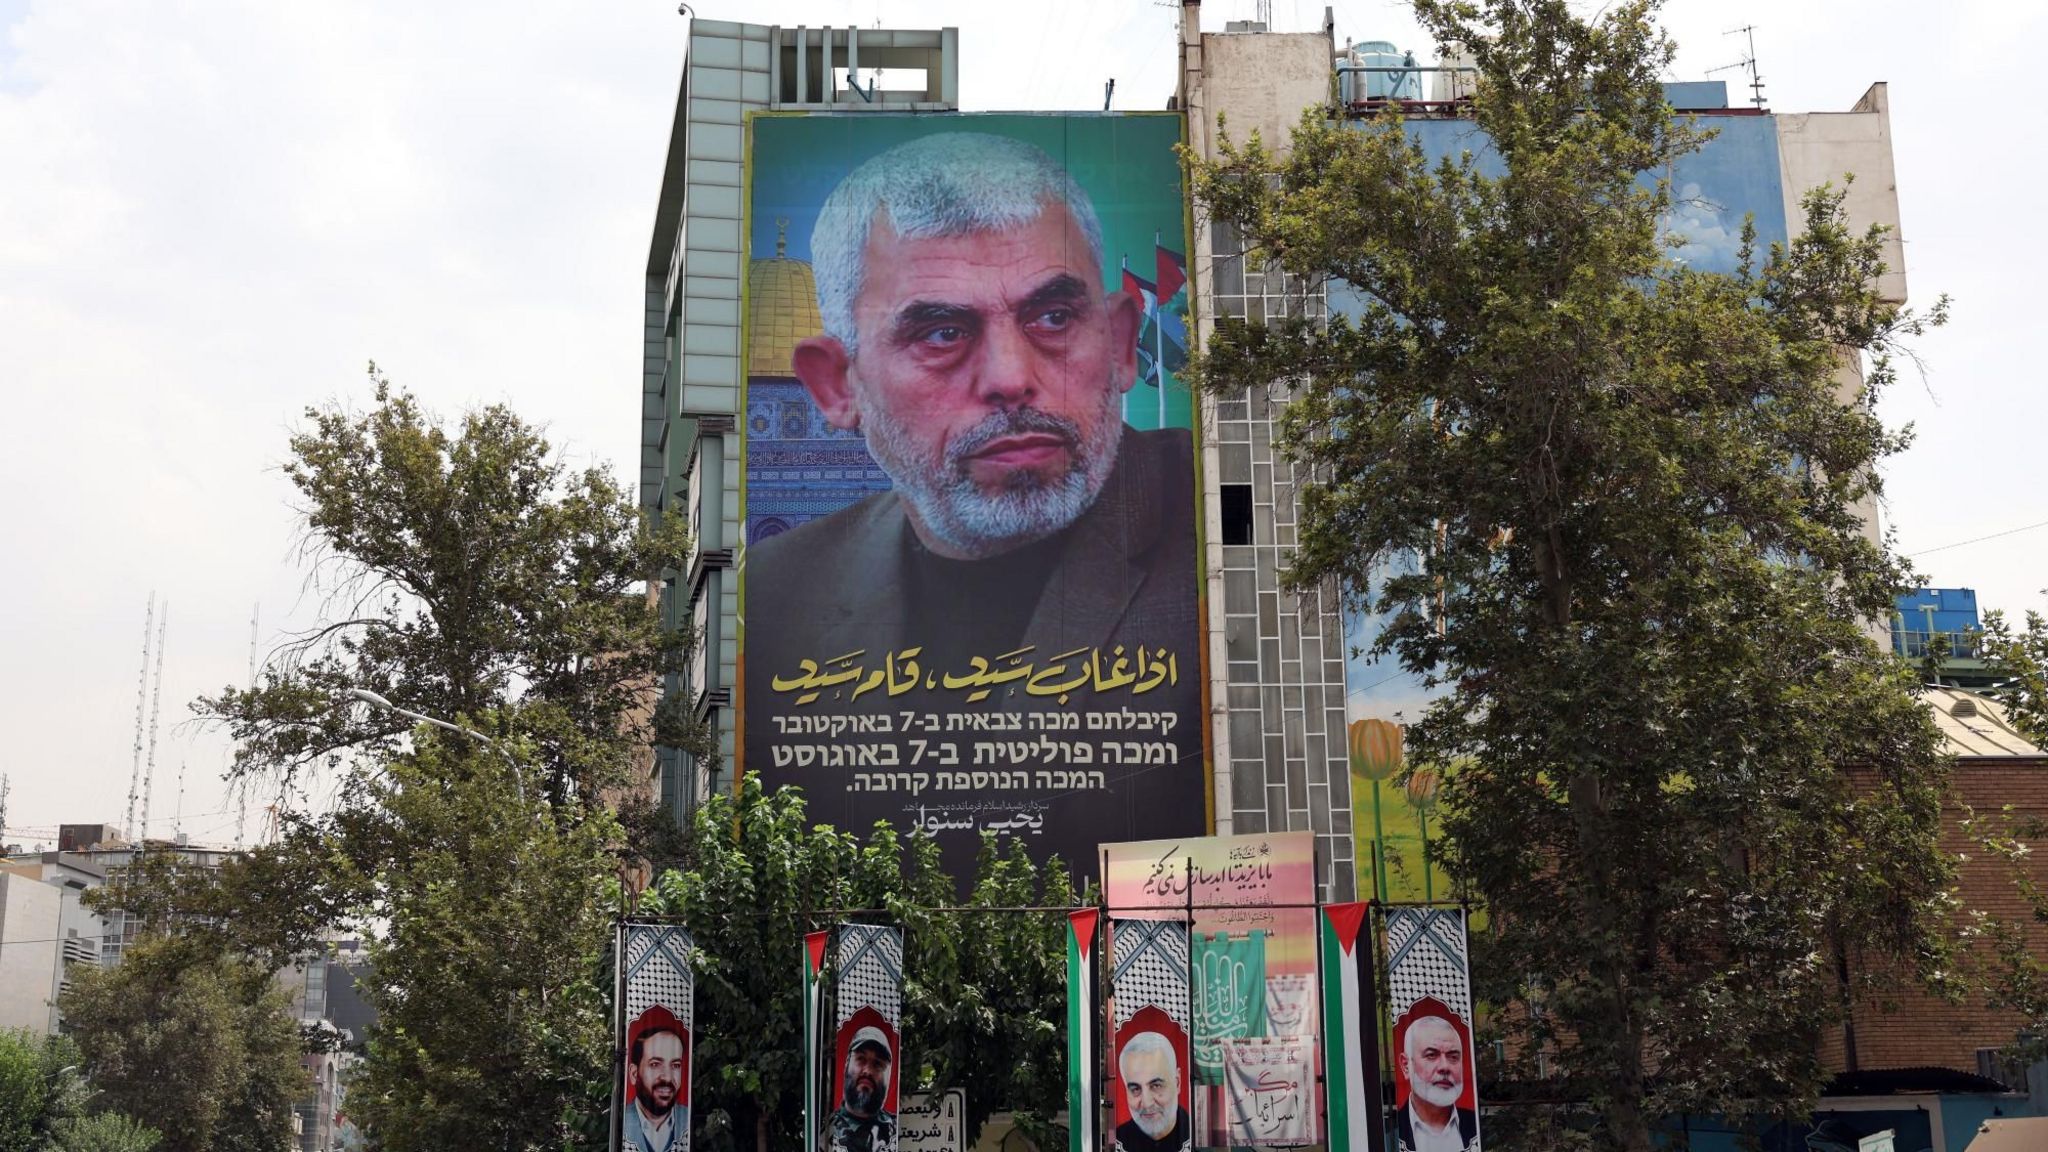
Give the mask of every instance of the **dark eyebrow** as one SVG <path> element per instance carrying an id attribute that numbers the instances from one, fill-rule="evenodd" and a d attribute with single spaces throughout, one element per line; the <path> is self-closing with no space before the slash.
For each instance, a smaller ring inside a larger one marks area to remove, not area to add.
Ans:
<path id="1" fill-rule="evenodd" d="M 890 338 L 893 343 L 903 344 L 913 342 L 926 330 L 936 325 L 952 325 L 975 326 L 981 321 L 980 312 L 968 306 L 934 301 L 914 301 L 899 310 L 891 327 Z"/>
<path id="2" fill-rule="evenodd" d="M 1028 314 L 1052 304 L 1085 302 L 1089 295 L 1087 287 L 1079 278 L 1067 273 L 1061 273 L 1049 279 L 1032 290 L 1019 306 L 1019 312 Z"/>

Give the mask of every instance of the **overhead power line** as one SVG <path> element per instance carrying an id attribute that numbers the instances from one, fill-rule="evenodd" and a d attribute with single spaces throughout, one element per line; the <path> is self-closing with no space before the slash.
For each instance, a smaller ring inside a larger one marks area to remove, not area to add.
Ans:
<path id="1" fill-rule="evenodd" d="M 1908 558 L 1915 558 L 1942 551 L 2047 527 L 2048 520 L 2038 522 L 2005 530 L 1974 538 L 1942 545 L 1908 554 Z"/>

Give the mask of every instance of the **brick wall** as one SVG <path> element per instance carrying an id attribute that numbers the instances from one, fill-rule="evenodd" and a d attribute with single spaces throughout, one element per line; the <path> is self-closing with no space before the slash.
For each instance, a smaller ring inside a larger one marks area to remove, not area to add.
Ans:
<path id="1" fill-rule="evenodd" d="M 2002 1047 L 2013 1040 L 2020 1022 L 2014 1013 L 1992 1011 L 1975 1002 L 1953 1005 L 1920 991 L 1902 979 L 1883 1003 L 1859 1003 L 1853 1015 L 1856 1061 L 1862 1070 L 1932 1066 L 1975 1072 L 1977 1049 Z M 2025 925 L 2035 954 L 2048 958 L 2048 925 L 2037 922 L 2016 888 L 2007 862 L 1989 857 L 1963 834 L 1961 806 L 1951 806 L 1943 815 L 1943 847 L 1968 858 L 1959 867 L 1961 906 Z M 1984 817 L 2010 804 L 2016 819 L 2048 820 L 2048 760 L 2009 758 L 1961 758 L 1952 780 L 1959 799 Z M 1839 1029 L 1823 1043 L 1823 1054 L 1836 1071 L 1847 1068 L 1845 1036 Z M 2036 841 L 2036 851 L 2026 864 L 2033 880 L 2048 889 L 2048 842 Z"/>

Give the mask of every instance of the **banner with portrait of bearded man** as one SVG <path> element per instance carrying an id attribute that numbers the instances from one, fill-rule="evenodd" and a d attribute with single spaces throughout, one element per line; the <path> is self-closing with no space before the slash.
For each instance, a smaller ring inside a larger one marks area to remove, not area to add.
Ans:
<path id="1" fill-rule="evenodd" d="M 1404 908 L 1387 912 L 1386 939 L 1396 1105 L 1389 1146 L 1397 1152 L 1481 1152 L 1466 924 L 1462 909 Z"/>
<path id="2" fill-rule="evenodd" d="M 886 822 L 936 837 L 945 869 L 966 885 L 984 834 L 1020 839 L 1039 861 L 1058 856 L 1078 882 L 1094 877 L 1097 843 L 1202 835 L 1208 823 L 1194 405 L 1163 349 L 1172 302 L 1158 296 L 1185 261 L 1188 229 L 1173 114 L 901 115 L 752 115 L 746 127 L 744 419 L 740 427 L 741 539 L 705 546 L 731 552 L 735 571 L 711 576 L 721 599 L 738 579 L 740 768 L 770 787 L 802 786 L 814 817 L 850 829 Z M 701 452 L 702 483 L 724 484 L 723 464 Z M 1126 272 L 1161 268 L 1159 284 Z"/>

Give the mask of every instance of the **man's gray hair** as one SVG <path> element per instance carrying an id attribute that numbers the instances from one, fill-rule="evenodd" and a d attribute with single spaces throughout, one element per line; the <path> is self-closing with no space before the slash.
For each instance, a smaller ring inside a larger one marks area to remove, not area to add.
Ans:
<path id="1" fill-rule="evenodd" d="M 1119 1073 L 1122 1074 L 1123 1062 L 1134 1055 L 1156 1055 L 1165 1056 L 1168 1067 L 1178 1076 L 1176 1055 L 1170 1042 L 1163 1034 L 1153 1031 L 1137 1033 L 1122 1049 L 1118 1059 Z"/>
<path id="2" fill-rule="evenodd" d="M 874 156 L 850 173 L 825 201 L 811 236 L 811 254 L 824 332 L 840 342 L 851 359 L 858 351 L 853 307 L 865 281 L 865 249 L 879 209 L 899 238 L 930 239 L 1007 230 L 1036 221 L 1048 203 L 1064 205 L 1087 241 L 1092 269 L 1102 268 L 1103 246 L 1100 222 L 1088 198 L 1067 172 L 1040 148 L 1015 139 L 974 132 L 946 132 L 907 141 Z"/>

